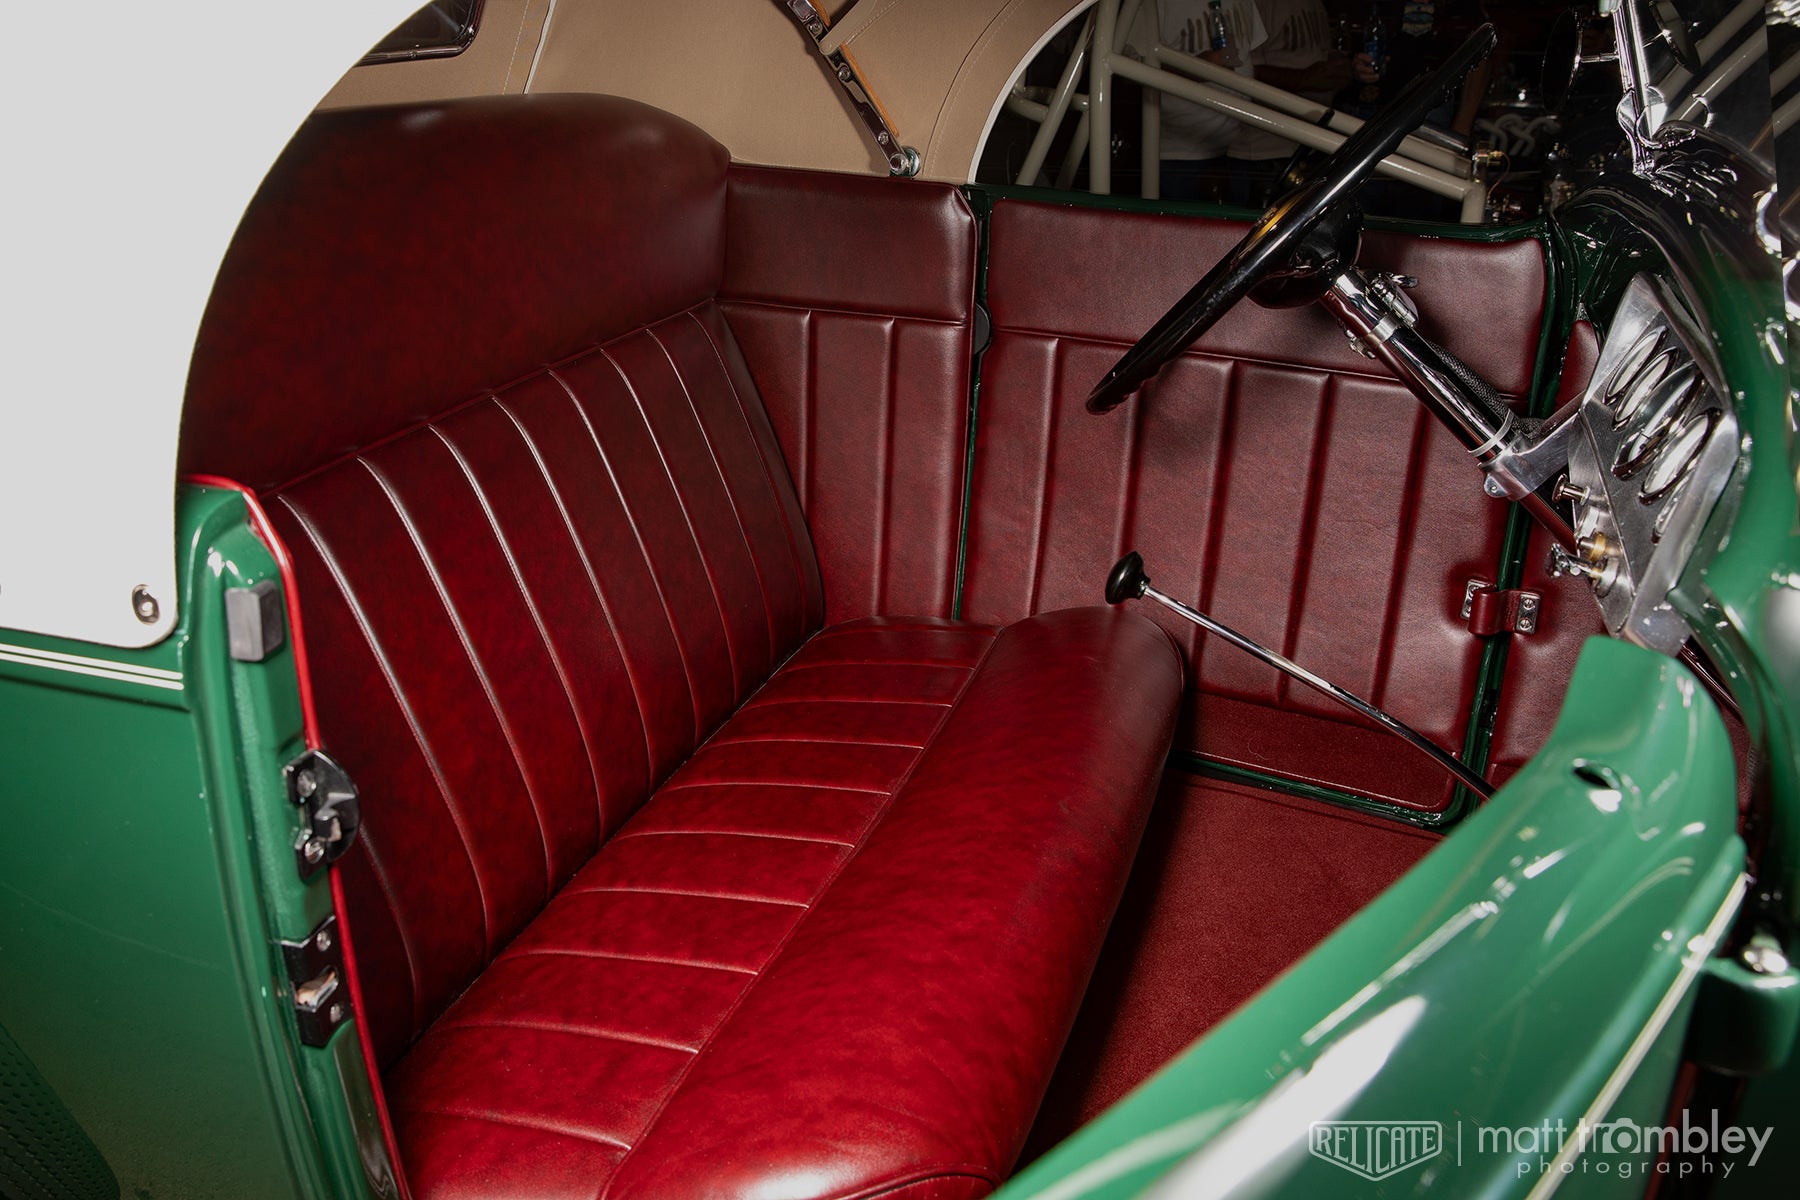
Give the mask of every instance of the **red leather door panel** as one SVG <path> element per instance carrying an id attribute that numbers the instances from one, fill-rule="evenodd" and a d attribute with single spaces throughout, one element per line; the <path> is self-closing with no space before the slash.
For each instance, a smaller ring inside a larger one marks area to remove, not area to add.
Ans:
<path id="1" fill-rule="evenodd" d="M 1494 578 L 1505 509 L 1483 497 L 1466 453 L 1400 386 L 1352 350 L 1324 312 L 1241 306 L 1124 408 L 1100 418 L 1082 408 L 1084 394 L 1134 338 L 1243 232 L 1227 222 L 1002 201 L 993 212 L 987 290 L 996 333 L 983 364 L 962 615 L 986 623 L 1098 600 L 1107 568 L 1124 549 L 1140 549 L 1158 585 L 1387 708 L 1449 748 L 1460 749 L 1482 648 L 1459 615 L 1466 581 Z M 1336 706 L 1227 646 L 1212 647 L 1189 626 L 1169 622 L 1190 657 L 1189 713 L 1178 746 L 1297 777 L 1314 779 L 1328 763 L 1328 783 L 1430 809 L 1449 797 L 1428 764 L 1415 775 L 1391 743 L 1353 726 Z M 1365 260 L 1418 275 L 1425 330 L 1514 396 L 1529 388 L 1545 288 L 1541 251 L 1532 240 L 1493 245 L 1371 234 Z"/>

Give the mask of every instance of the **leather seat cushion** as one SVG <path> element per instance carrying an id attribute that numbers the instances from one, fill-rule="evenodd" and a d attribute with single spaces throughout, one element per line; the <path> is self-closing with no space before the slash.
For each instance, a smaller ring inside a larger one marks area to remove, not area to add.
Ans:
<path id="1" fill-rule="evenodd" d="M 938 620 L 867 619 L 816 635 L 697 751 L 425 1034 L 387 1080 L 400 1142 L 415 1197 L 777 1195 L 981 1196 L 1004 1180 L 1044 1092 L 1134 855 L 1173 726 L 1181 667 L 1170 641 L 1152 622 L 1117 611 L 1082 609 L 1047 614 L 1004 629 Z"/>

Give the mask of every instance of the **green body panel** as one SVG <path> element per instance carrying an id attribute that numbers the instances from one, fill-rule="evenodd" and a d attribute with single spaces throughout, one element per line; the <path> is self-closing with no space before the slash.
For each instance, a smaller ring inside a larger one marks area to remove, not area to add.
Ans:
<path id="1" fill-rule="evenodd" d="M 1729 743 L 1712 703 L 1675 661 L 1599 639 L 1587 646 L 1555 733 L 1545 751 L 1393 888 L 1230 1020 L 1003 1190 L 1005 1198 L 1136 1195 L 1159 1180 L 1245 1183 L 1243 1194 L 1524 1196 L 1542 1176 L 1518 1170 L 1525 1156 L 1473 1152 L 1452 1163 L 1456 1131 L 1575 1121 L 1604 1098 L 1608 1115 L 1659 1123 L 1683 1047 L 1710 1065 L 1750 1072 L 1781 1062 L 1800 1016 L 1797 976 L 1762 979 L 1707 955 L 1736 907 L 1745 872 Z M 223 589 L 277 577 L 235 494 L 187 487 L 179 501 L 182 626 L 147 651 L 116 651 L 0 631 L 0 753 L 10 765 L 0 815 L 0 1037 L 89 1143 L 129 1196 L 393 1196 L 396 1192 L 353 1027 L 315 1050 L 298 1039 L 277 940 L 303 938 L 331 909 L 325 876 L 299 877 L 292 850 L 298 826 L 280 771 L 305 746 L 291 642 L 260 663 L 233 662 L 225 652 Z M 1769 847 L 1751 904 L 1788 917 L 1800 910 L 1800 777 L 1788 707 L 1800 692 L 1800 607 L 1792 413 L 1777 348 L 1779 301 L 1769 280 L 1735 273 L 1728 257 L 1659 243 L 1593 205 L 1568 211 L 1568 232 L 1542 225 L 1455 233 L 1476 240 L 1540 239 L 1551 269 L 1533 403 L 1547 403 L 1577 305 L 1602 313 L 1636 270 L 1667 270 L 1715 330 L 1720 365 L 1735 387 L 1748 450 L 1713 524 L 1710 562 L 1684 582 L 1677 598 L 1729 679 L 1764 755 Z M 1373 1185 L 1307 1153 L 1310 1120 L 1440 1120 L 1451 1144 L 1431 1162 Z M 1505 638 L 1486 651 L 1464 754 L 1484 759 L 1506 666 Z M 1643 1182 L 1575 1169 L 1564 1195 L 1640 1195 Z M 1523 570 L 1524 526 L 1514 519 L 1497 569 L 1505 582 Z M 984 213 L 995 195 L 1057 201 L 1041 192 L 985 188 L 970 199 Z M 971 376 L 970 414 L 978 417 L 979 366 Z M 1111 207 L 1194 210 L 1119 200 Z"/>
<path id="2" fill-rule="evenodd" d="M 1800 921 L 1800 747 L 1791 715 L 1800 698 L 1800 506 L 1796 497 L 1797 448 L 1781 294 L 1775 264 L 1748 233 L 1731 245 L 1671 215 L 1669 202 L 1645 185 L 1625 180 L 1560 213 L 1577 254 L 1581 299 L 1591 313 L 1606 314 L 1634 274 L 1648 270 L 1669 279 L 1702 321 L 1733 396 L 1744 444 L 1739 465 L 1705 531 L 1696 560 L 1671 597 L 1727 681 L 1759 753 L 1758 808 L 1758 886 L 1752 899 L 1788 932 Z"/>
<path id="3" fill-rule="evenodd" d="M 291 847 L 299 823 L 282 790 L 280 767 L 300 749 L 300 718 L 291 647 L 258 664 L 233 663 L 224 652 L 223 588 L 275 576 L 274 562 L 244 523 L 243 503 L 234 493 L 188 489 L 179 506 L 182 624 L 170 639 L 145 652 L 104 649 L 7 632 L 1 640 L 34 662 L 0 659 L 0 755 L 10 764 L 0 812 L 0 1027 L 98 1151 L 128 1197 L 228 1198 L 367 1194 L 384 1161 L 373 1127 L 367 1077 L 352 1028 L 341 1029 L 326 1049 L 301 1047 L 276 939 L 304 937 L 330 907 L 323 875 L 308 886 L 297 879 Z M 93 674 L 104 662 L 161 672 L 155 685 Z"/>
<path id="4" fill-rule="evenodd" d="M 1249 1195 L 1525 1195 L 1537 1180 L 1519 1177 L 1517 1157 L 1470 1152 L 1476 1125 L 1518 1129 L 1561 1119 L 1569 1130 L 1589 1110 L 1665 1002 L 1640 1068 L 1609 1114 L 1657 1124 L 1662 1119 L 1695 977 L 1741 893 L 1743 846 L 1737 835 L 1732 751 L 1718 712 L 1684 669 L 1661 655 L 1596 638 L 1585 647 L 1558 724 L 1545 751 L 1403 879 L 1237 1014 L 1001 1191 L 1003 1198 L 1132 1196 L 1174 1169 L 1217 1183 L 1242 1173 Z M 1428 1163 L 1374 1186 L 1307 1152 L 1312 1120 L 1442 1121 L 1447 1148 Z M 1465 1142 L 1462 1166 L 1454 1163 L 1458 1126 Z M 1635 1194 L 1608 1190 L 1593 1176 L 1594 1195 Z"/>

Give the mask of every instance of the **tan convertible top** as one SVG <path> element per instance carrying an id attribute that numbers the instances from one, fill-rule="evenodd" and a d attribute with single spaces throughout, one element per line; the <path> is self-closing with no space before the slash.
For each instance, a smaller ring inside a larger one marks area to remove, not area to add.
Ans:
<path id="1" fill-rule="evenodd" d="M 329 107 L 512 92 L 591 91 L 631 96 L 686 117 L 711 132 L 741 161 L 884 174 L 884 163 L 814 50 L 776 0 L 669 0 L 654 6 L 612 0 L 487 0 L 476 41 L 456 58 L 355 67 L 322 102 Z M 1085 0 L 855 0 L 837 0 L 820 5 L 849 31 L 844 45 L 889 116 L 901 141 L 921 152 L 923 176 L 967 182 L 998 101 L 1015 73 Z"/>

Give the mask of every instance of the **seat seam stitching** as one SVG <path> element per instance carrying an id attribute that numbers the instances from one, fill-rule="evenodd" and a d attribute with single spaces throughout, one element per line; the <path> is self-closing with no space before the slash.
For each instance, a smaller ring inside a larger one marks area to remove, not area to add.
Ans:
<path id="1" fill-rule="evenodd" d="M 600 894 L 627 894 L 658 895 L 721 900 L 736 902 L 796 908 L 808 908 L 807 902 L 735 893 L 711 892 L 674 888 L 659 888 L 622 885 L 600 885 L 568 888 L 562 894 L 571 895 Z"/>
<path id="2" fill-rule="evenodd" d="M 487 958 L 488 923 L 486 890 L 474 858 L 468 832 L 450 796 L 441 766 L 427 743 L 417 717 L 404 696 L 393 667 L 382 650 L 367 616 L 362 610 L 339 565 L 311 520 L 288 495 L 276 497 L 294 516 L 319 554 L 373 658 L 432 777 L 452 827 L 457 833 L 474 882 L 481 910 L 483 958 Z M 415 1035 L 422 1023 L 423 989 L 415 993 L 413 1024 Z"/>
<path id="3" fill-rule="evenodd" d="M 612 843 L 646 837 L 675 836 L 715 836 L 744 837 L 795 842 L 811 844 L 832 845 L 854 848 L 855 843 L 836 839 L 756 831 L 712 829 L 698 829 L 636 830 L 619 834 L 611 839 Z"/>
<path id="4" fill-rule="evenodd" d="M 852 851 L 844 856 L 821 883 L 801 915 L 782 936 L 709 1033 L 697 1051 L 672 1082 L 635 1141 L 605 1181 L 597 1195 L 597 1200 L 606 1200 L 637 1149 L 644 1145 L 693 1070 L 767 974 L 769 967 L 779 959 L 830 889 L 856 859 L 891 810 L 894 802 L 929 753 L 929 748 L 948 724 L 955 708 L 968 692 L 978 674 L 980 661 L 970 671 L 951 707 L 945 712 L 926 747 L 887 794 L 887 801 L 871 814 Z"/>
<path id="5" fill-rule="evenodd" d="M 553 892 L 549 838 L 540 801 L 524 764 L 516 736 L 502 709 L 492 683 L 475 650 L 466 628 L 435 563 L 427 550 L 410 514 L 394 491 L 391 482 L 377 466 L 360 455 L 354 460 L 367 471 L 384 493 L 406 532 L 414 551 L 425 571 L 502 733 L 533 814 L 539 837 L 545 874 L 542 899 L 545 904 Z M 491 947 L 486 955 L 490 962 L 494 951 Z"/>
<path id="6" fill-rule="evenodd" d="M 756 745 L 803 745 L 848 746 L 919 751 L 924 748 L 922 744 L 902 743 L 854 739 L 756 736 L 716 740 L 708 748 L 715 749 L 725 746 Z"/>
<path id="7" fill-rule="evenodd" d="M 652 326 L 647 331 L 670 365 L 694 418 L 695 427 L 719 478 L 727 504 L 731 511 L 763 600 L 765 637 L 769 645 L 769 657 L 772 662 L 776 655 L 770 594 L 761 564 L 751 542 L 730 480 L 707 428 L 694 395 L 672 353 Z M 726 630 L 728 647 L 730 642 L 730 623 L 726 616 L 723 600 L 715 587 L 714 592 Z M 738 699 L 735 686 L 736 659 L 734 655 L 734 699 Z"/>
<path id="8" fill-rule="evenodd" d="M 551 956 L 590 958 L 617 961 L 637 962 L 747 975 L 755 974 L 754 969 L 706 960 L 641 955 L 607 951 L 550 946 L 517 948 L 515 942 L 494 961 L 499 962 L 518 957 Z"/>
<path id="9" fill-rule="evenodd" d="M 632 1144 L 596 1131 L 580 1130 L 564 1125 L 533 1121 L 526 1117 L 514 1114 L 467 1112 L 431 1107 L 405 1106 L 400 1110 L 412 1115 L 434 1116 L 475 1121 L 527 1129 L 563 1137 L 619 1147 L 629 1152 Z"/>
<path id="10" fill-rule="evenodd" d="M 443 1031 L 492 1029 L 544 1032 L 638 1045 L 681 1053 L 695 1054 L 699 1048 L 671 1041 L 609 1030 L 571 1026 L 548 1021 L 450 1019 L 439 1023 L 435 1028 Z"/>
<path id="11" fill-rule="evenodd" d="M 648 544 L 639 525 L 632 501 L 619 477 L 584 405 L 569 382 L 553 370 L 550 375 L 562 389 L 582 420 L 620 504 L 622 513 L 632 533 L 651 583 L 659 598 L 683 671 L 683 677 L 689 691 L 693 722 L 693 733 L 689 744 L 697 743 L 704 736 L 700 694 L 684 640 L 657 567 L 648 550 Z M 617 373 L 642 414 L 642 406 L 629 382 L 604 347 L 601 352 Z M 653 445 L 656 436 L 646 427 Z"/>
<path id="12" fill-rule="evenodd" d="M 617 622 L 594 569 L 591 559 L 539 447 L 520 419 L 500 396 L 496 395 L 492 401 L 517 429 L 561 518 L 572 547 L 579 558 L 618 652 L 621 666 L 630 685 L 644 743 L 646 793 L 655 777 L 655 761 L 650 739 L 650 723 L 644 704 L 641 687 Z"/>
<path id="13" fill-rule="evenodd" d="M 588 762 L 598 824 L 596 850 L 607 828 L 605 804 L 601 786 L 601 771 L 594 741 L 586 721 L 576 703 L 566 666 L 550 635 L 538 604 L 525 579 L 512 546 L 500 526 L 499 520 L 485 491 L 459 447 L 434 423 L 430 429 L 456 461 L 484 514 L 496 544 L 505 559 L 521 598 L 527 609 L 564 692 L 565 701 L 582 741 Z"/>

